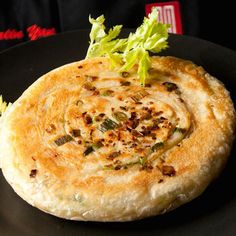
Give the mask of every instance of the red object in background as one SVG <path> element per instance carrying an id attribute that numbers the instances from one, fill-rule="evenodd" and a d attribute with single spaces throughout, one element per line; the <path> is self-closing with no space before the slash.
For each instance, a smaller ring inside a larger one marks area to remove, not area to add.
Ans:
<path id="1" fill-rule="evenodd" d="M 170 2 L 164 2 L 160 3 L 146 4 L 146 17 L 151 12 L 153 7 L 156 7 L 159 13 L 158 19 L 159 21 L 160 22 L 168 24 L 171 24 L 171 28 L 169 29 L 169 33 L 182 34 L 182 26 L 180 9 L 179 2 L 177 1 L 174 1 Z"/>
<path id="2" fill-rule="evenodd" d="M 17 31 L 14 29 L 8 29 L 8 30 L 0 32 L 0 40 L 8 40 L 19 39 L 23 38 L 24 35 L 22 31 Z"/>
<path id="3" fill-rule="evenodd" d="M 45 37 L 56 34 L 56 32 L 55 28 L 45 29 L 47 28 L 42 28 L 38 26 L 35 24 L 27 28 L 28 36 L 30 39 L 31 40 L 35 40 L 41 37 Z"/>

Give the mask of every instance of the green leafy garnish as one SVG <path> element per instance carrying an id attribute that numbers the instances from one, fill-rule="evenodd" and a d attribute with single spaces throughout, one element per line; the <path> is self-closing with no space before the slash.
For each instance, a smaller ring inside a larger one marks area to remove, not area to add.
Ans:
<path id="1" fill-rule="evenodd" d="M 150 69 L 151 63 L 149 52 L 158 53 L 164 49 L 168 48 L 167 38 L 168 40 L 168 29 L 170 25 L 157 22 L 158 12 L 154 7 L 150 15 L 149 13 L 149 18 L 145 17 L 142 25 L 138 27 L 135 33 L 130 33 L 129 38 L 117 39 L 122 29 L 122 25 L 115 26 L 106 33 L 104 23 L 105 19 L 103 15 L 98 17 L 97 19 L 89 18 L 90 23 L 92 24 L 92 28 L 90 34 L 90 44 L 87 53 L 86 58 L 89 58 L 101 56 L 106 56 L 110 59 L 112 67 L 119 66 L 119 72 L 129 71 L 136 63 L 138 66 L 138 76 L 142 85 L 145 85 L 145 80 L 148 75 L 148 70 Z"/>

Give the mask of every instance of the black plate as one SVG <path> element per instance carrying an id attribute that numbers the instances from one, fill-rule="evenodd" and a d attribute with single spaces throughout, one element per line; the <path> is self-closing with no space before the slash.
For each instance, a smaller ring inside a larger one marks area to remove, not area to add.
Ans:
<path id="1" fill-rule="evenodd" d="M 234 181 L 236 180 L 236 148 L 233 148 L 229 162 L 220 178 L 214 183 L 198 198 L 174 211 L 164 215 L 150 218 L 144 220 L 125 223 L 108 223 L 76 222 L 60 219 L 44 213 L 29 205 L 16 195 L 0 173 L 0 235 L 4 236 L 17 235 L 21 235 L 25 236 L 32 235 L 54 235 L 58 236 L 65 235 L 94 235 L 98 236 L 103 235 L 123 236 L 142 235 L 179 235 L 202 235 L 236 235 L 236 190 Z M 84 30 L 65 33 L 15 47 L 0 54 L 0 92 L 7 101 L 15 101 L 27 87 L 41 75 L 56 67 L 84 58 L 88 43 L 88 31 Z M 170 44 L 170 48 L 163 53 L 163 55 L 171 55 L 191 60 L 198 64 L 203 66 L 207 71 L 221 80 L 226 86 L 231 93 L 232 99 L 236 102 L 236 53 L 230 50 L 206 41 L 185 36 L 171 35 L 169 40 Z M 124 34 L 128 33 L 127 29 Z"/>

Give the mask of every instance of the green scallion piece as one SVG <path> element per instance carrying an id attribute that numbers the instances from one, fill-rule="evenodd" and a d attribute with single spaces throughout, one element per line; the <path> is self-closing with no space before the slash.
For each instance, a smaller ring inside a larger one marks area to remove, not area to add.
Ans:
<path id="1" fill-rule="evenodd" d="M 151 147 L 151 151 L 154 152 L 158 150 L 164 146 L 164 143 L 163 142 L 159 142 L 155 144 Z"/>
<path id="2" fill-rule="evenodd" d="M 113 90 L 106 90 L 100 94 L 102 95 L 100 96 L 112 96 L 114 92 Z"/>
<path id="3" fill-rule="evenodd" d="M 101 132 L 105 132 L 109 130 L 112 130 L 118 127 L 119 125 L 119 124 L 112 120 L 108 118 L 106 119 L 105 119 L 103 123 L 100 125 L 99 129 Z"/>
<path id="4" fill-rule="evenodd" d="M 97 142 L 92 145 L 92 146 L 94 150 L 96 150 L 104 146 L 102 142 L 100 141 Z"/>
<path id="5" fill-rule="evenodd" d="M 114 112 L 112 115 L 116 120 L 120 122 L 120 121 L 124 121 L 128 119 L 127 115 L 123 112 L 116 111 L 118 112 Z"/>
<path id="6" fill-rule="evenodd" d="M 59 146 L 64 145 L 64 144 L 73 140 L 73 137 L 69 135 L 66 135 L 62 136 L 54 141 L 57 146 Z"/>
<path id="7" fill-rule="evenodd" d="M 87 147 L 83 154 L 85 156 L 86 156 L 98 149 L 102 147 L 103 145 L 104 144 L 100 141 L 97 142 Z"/>
<path id="8" fill-rule="evenodd" d="M 139 162 L 143 167 L 145 165 L 147 161 L 147 157 L 141 157 L 139 158 Z"/>
<path id="9" fill-rule="evenodd" d="M 86 156 L 93 152 L 94 150 L 95 149 L 91 146 L 88 146 L 84 152 L 83 155 Z"/>
<path id="10" fill-rule="evenodd" d="M 185 128 L 175 127 L 174 132 L 178 132 L 182 134 L 186 133 L 187 130 Z"/>
<path id="11" fill-rule="evenodd" d="M 165 82 L 162 84 L 166 87 L 167 91 L 171 92 L 179 88 L 177 86 L 175 83 L 168 82 Z"/>
<path id="12" fill-rule="evenodd" d="M 81 131 L 78 129 L 74 129 L 70 132 L 73 137 L 77 137 L 81 136 Z"/>
<path id="13" fill-rule="evenodd" d="M 130 97 L 132 98 L 131 99 L 135 102 L 139 102 L 140 100 L 150 94 L 145 90 L 143 90 L 138 92 L 134 95 Z"/>

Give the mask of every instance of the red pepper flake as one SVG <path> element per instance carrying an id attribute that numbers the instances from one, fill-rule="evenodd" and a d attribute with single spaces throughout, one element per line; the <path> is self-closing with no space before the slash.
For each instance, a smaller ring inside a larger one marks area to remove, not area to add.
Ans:
<path id="1" fill-rule="evenodd" d="M 121 106 L 120 105 L 120 109 L 125 110 L 123 111 L 127 111 L 127 107 Z"/>
<path id="2" fill-rule="evenodd" d="M 54 132 L 56 130 L 56 126 L 54 124 L 50 124 L 45 130 L 46 132 L 50 134 Z"/>
<path id="3" fill-rule="evenodd" d="M 147 162 L 145 163 L 140 167 L 140 171 L 144 170 L 148 172 L 151 172 L 153 168 L 154 167 L 150 164 L 152 163 Z"/>
<path id="4" fill-rule="evenodd" d="M 120 155 L 122 153 L 119 151 L 115 151 L 111 153 L 110 153 L 107 158 L 107 159 L 112 160 Z"/>
<path id="5" fill-rule="evenodd" d="M 120 102 L 121 101 L 123 100 L 122 96 L 117 96 L 117 98 Z"/>
<path id="6" fill-rule="evenodd" d="M 147 127 L 145 127 L 146 129 L 140 132 L 143 136 L 149 135 L 151 132 L 150 130 L 147 130 Z"/>
<path id="7" fill-rule="evenodd" d="M 157 116 L 158 116 L 164 113 L 162 112 L 164 111 L 160 111 L 156 112 L 152 115 Z"/>
<path id="8" fill-rule="evenodd" d="M 77 67 L 80 69 L 84 67 L 81 65 Z"/>
<path id="9" fill-rule="evenodd" d="M 29 175 L 31 178 L 35 178 L 37 173 L 37 169 L 32 169 Z"/>
<path id="10" fill-rule="evenodd" d="M 96 96 L 100 94 L 101 93 L 97 90 L 95 91 L 94 91 L 92 95 L 95 95 Z"/>
<path id="11" fill-rule="evenodd" d="M 134 148 L 138 146 L 137 145 L 136 143 L 132 143 L 130 147 L 130 148 Z"/>
<path id="12" fill-rule="evenodd" d="M 90 115 L 86 114 L 85 114 L 84 118 L 84 122 L 88 125 L 92 124 L 92 119 Z"/>
<path id="13" fill-rule="evenodd" d="M 131 112 L 131 116 L 129 120 L 133 120 L 137 117 L 137 113 L 135 112 Z"/>
<path id="14" fill-rule="evenodd" d="M 120 141 L 121 137 L 121 132 L 118 132 L 117 136 L 117 140 Z"/>
<path id="15" fill-rule="evenodd" d="M 170 92 L 171 92 L 178 89 L 178 86 L 176 84 L 169 82 L 165 82 L 161 85 L 164 85 L 169 93 Z"/>
<path id="16" fill-rule="evenodd" d="M 104 113 L 101 113 L 95 117 L 95 121 L 98 122 L 102 120 L 105 115 Z"/>
<path id="17" fill-rule="evenodd" d="M 96 86 L 95 88 L 91 83 L 87 82 L 89 83 L 84 83 L 83 86 L 83 88 L 89 91 L 95 91 L 96 90 Z"/>
<path id="18" fill-rule="evenodd" d="M 173 166 L 165 165 L 163 165 L 161 169 L 163 175 L 166 175 L 171 177 L 175 175 L 176 172 Z"/>
<path id="19" fill-rule="evenodd" d="M 148 111 L 144 111 L 141 115 L 141 119 L 144 120 L 150 120 L 152 117 L 151 111 L 152 112 L 151 110 L 146 110 Z"/>
<path id="20" fill-rule="evenodd" d="M 131 83 L 128 81 L 120 81 L 121 86 L 130 86 Z"/>
<path id="21" fill-rule="evenodd" d="M 123 167 L 121 165 L 117 165 L 113 168 L 116 170 L 119 170 Z"/>
<path id="22" fill-rule="evenodd" d="M 97 79 L 99 78 L 96 76 L 91 76 L 87 75 L 85 76 L 87 81 L 90 82 L 92 82 L 96 80 Z"/>
<path id="23" fill-rule="evenodd" d="M 77 137 L 81 136 L 81 131 L 78 129 L 74 129 L 70 131 L 70 133 L 73 137 Z"/>
<path id="24" fill-rule="evenodd" d="M 131 129 L 131 134 L 136 137 L 141 137 L 144 135 L 142 133 L 138 131 L 133 129 L 132 131 Z"/>
<path id="25" fill-rule="evenodd" d="M 130 73 L 125 71 L 124 70 L 121 74 L 122 77 L 125 78 L 126 78 L 130 76 Z"/>

